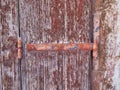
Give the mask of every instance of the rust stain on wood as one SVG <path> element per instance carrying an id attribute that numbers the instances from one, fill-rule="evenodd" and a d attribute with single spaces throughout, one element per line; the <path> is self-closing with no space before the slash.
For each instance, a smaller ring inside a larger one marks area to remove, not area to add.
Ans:
<path id="1" fill-rule="evenodd" d="M 55 90 L 89 90 L 90 86 L 90 51 L 76 50 L 78 49 L 72 50 L 68 50 L 67 52 L 60 50 L 62 49 L 66 50 L 76 48 L 75 44 L 65 45 L 59 43 L 90 43 L 91 21 L 90 16 L 91 18 L 91 0 L 86 1 L 84 0 L 20 0 L 20 12 L 21 16 L 20 18 L 21 30 L 23 41 L 23 46 L 26 43 L 31 43 L 33 45 L 28 45 L 28 51 L 24 50 L 23 52 L 22 69 L 22 89 L 25 90 L 50 90 L 48 89 Z M 119 72 L 119 55 L 120 50 L 118 49 L 120 44 L 119 43 L 119 33 L 120 33 L 119 29 L 117 19 L 119 20 L 119 10 L 115 9 L 120 7 L 117 6 L 117 1 L 119 5 L 119 0 L 97 0 L 95 8 L 96 6 L 95 12 L 101 12 L 100 18 L 100 22 L 101 26 L 100 36 L 101 40 L 99 48 L 99 57 L 100 61 L 96 61 L 98 62 L 96 66 L 98 65 L 97 70 L 93 72 L 94 76 L 93 80 L 95 84 L 93 85 L 95 90 L 100 90 L 114 89 L 119 90 L 119 83 L 117 80 Z M 1 14 L 0 21 L 1 21 L 0 26 L 0 69 L 0 90 L 20 90 L 20 82 L 19 80 L 17 52 L 16 46 L 18 33 L 17 18 L 17 0 L 0 0 L 0 16 Z M 51 49 L 51 48 L 59 51 L 49 51 L 31 52 L 27 52 L 32 49 L 40 50 Z M 77 45 L 81 50 L 81 48 L 88 49 L 97 48 L 87 44 L 87 48 L 82 45 Z M 42 44 L 45 43 L 58 43 L 53 45 L 50 44 Z M 41 44 L 39 45 L 33 44 L 33 43 Z M 25 49 L 25 45 L 23 48 Z"/>
<path id="2" fill-rule="evenodd" d="M 20 0 L 20 13 L 22 14 L 20 19 L 21 21 L 21 30 L 24 44 L 26 43 L 30 43 L 34 45 L 36 47 L 37 46 L 33 44 L 53 43 L 59 44 L 55 47 L 58 47 L 60 43 L 84 43 L 90 43 L 90 34 L 91 30 L 90 26 L 91 16 L 91 1 L 75 0 L 34 0 L 27 2 L 27 0 Z M 22 61 L 22 75 L 25 77 L 22 77 L 23 83 L 23 90 L 27 90 L 26 89 L 30 90 L 34 89 L 39 90 L 70 90 L 72 89 L 77 90 L 81 89 L 82 90 L 89 90 L 90 86 L 89 79 L 89 73 L 90 51 L 78 50 L 74 50 L 66 52 L 62 51 L 47 51 L 33 52 L 29 52 L 25 49 L 25 60 Z M 71 45 L 73 48 L 73 45 L 71 44 Z"/>

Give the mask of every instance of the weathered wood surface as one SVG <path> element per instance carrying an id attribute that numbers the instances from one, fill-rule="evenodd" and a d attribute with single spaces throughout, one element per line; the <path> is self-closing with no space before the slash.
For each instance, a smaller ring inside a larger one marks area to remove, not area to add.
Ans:
<path id="1" fill-rule="evenodd" d="M 2 24 L 0 22 L 0 90 L 2 90 L 2 79 L 1 75 L 3 74 L 1 74 L 2 72 L 1 68 L 2 70 L 2 61 L 3 59 L 1 53 L 2 55 L 2 46 L 1 48 L 2 42 Z M 0 16 L 1 16 L 1 12 L 0 11 Z M 1 4 L 0 7 L 1 9 Z M 0 18 L 1 21 L 1 17 Z"/>
<path id="2" fill-rule="evenodd" d="M 94 90 L 120 90 L 120 80 L 119 82 L 120 74 L 120 27 L 120 0 L 98 0 L 99 1 L 96 1 L 95 9 L 96 7 L 95 14 L 95 20 L 97 20 L 98 24 L 100 21 L 99 27 L 98 25 L 100 32 L 100 39 L 99 54 L 99 58 L 96 62 L 95 65 L 96 69 L 95 67 L 93 74 L 94 84 Z"/>
<path id="3" fill-rule="evenodd" d="M 21 34 L 24 45 L 24 49 L 25 51 L 24 56 L 22 62 L 22 90 L 90 90 L 90 72 L 89 74 L 90 68 L 89 66 L 90 62 L 90 51 L 74 50 L 65 52 L 63 51 L 52 51 L 44 52 L 46 51 L 38 52 L 27 52 L 25 48 L 25 44 L 30 43 L 36 44 L 45 43 L 81 43 L 79 42 L 86 43 L 90 43 L 91 33 L 92 29 L 91 28 L 91 0 L 20 0 L 20 14 Z"/>
<path id="4" fill-rule="evenodd" d="M 19 73 L 18 69 L 18 65 L 16 45 L 17 37 L 18 33 L 17 14 L 17 0 L 0 0 L 0 16 L 1 14 L 0 19 L 0 90 L 21 90 L 20 87 L 19 76 L 18 71 Z"/>

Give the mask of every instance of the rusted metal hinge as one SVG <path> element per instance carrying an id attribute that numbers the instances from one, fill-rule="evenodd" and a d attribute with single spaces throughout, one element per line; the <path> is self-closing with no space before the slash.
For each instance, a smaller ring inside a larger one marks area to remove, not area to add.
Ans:
<path id="1" fill-rule="evenodd" d="M 44 44 L 27 44 L 26 47 L 28 51 L 39 51 L 52 50 L 58 50 L 56 51 L 65 50 L 73 50 L 77 49 L 84 50 L 93 50 L 93 52 L 93 56 L 96 58 L 97 57 L 96 53 L 95 54 L 94 52 L 96 52 L 97 52 L 98 47 L 97 42 L 96 40 L 94 43 L 84 43 L 74 44 L 76 43 L 68 44 L 50 44 L 52 43 Z"/>
<path id="2" fill-rule="evenodd" d="M 76 49 L 83 50 L 93 50 L 93 57 L 96 58 L 97 57 L 97 53 L 96 53 L 98 49 L 98 47 L 97 40 L 94 40 L 94 43 L 81 43 L 77 44 L 73 43 L 71 44 L 63 44 L 65 43 L 61 44 L 54 44 L 50 43 L 42 44 L 27 44 L 26 47 L 27 51 L 42 51 L 55 50 L 59 51 L 62 50 L 66 50 L 64 51 L 69 50 L 76 50 L 74 49 L 78 50 Z M 21 59 L 22 57 L 22 43 L 21 38 L 18 38 L 18 59 Z"/>
<path id="3" fill-rule="evenodd" d="M 49 43 L 47 44 L 27 44 L 26 47 L 28 51 L 38 51 L 51 50 L 59 50 L 57 51 L 62 50 L 72 50 L 76 49 L 87 50 L 96 50 L 97 48 L 96 44 L 92 43 L 85 43 L 73 44 L 75 43 L 69 44 L 53 44 Z"/>

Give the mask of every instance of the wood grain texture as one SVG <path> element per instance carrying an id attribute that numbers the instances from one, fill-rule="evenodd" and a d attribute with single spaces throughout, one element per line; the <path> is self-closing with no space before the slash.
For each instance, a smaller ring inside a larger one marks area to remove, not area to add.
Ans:
<path id="1" fill-rule="evenodd" d="M 93 80 L 95 81 L 94 84 L 94 89 L 97 90 L 119 90 L 120 88 L 120 83 L 118 79 L 119 79 L 120 75 L 119 71 L 120 69 L 120 27 L 119 29 L 120 25 L 119 21 L 120 19 L 120 1 L 118 0 L 108 0 L 102 1 L 104 0 L 98 0 L 96 4 L 96 12 L 94 13 L 100 13 L 96 16 L 99 17 L 100 23 L 100 37 L 99 54 L 99 58 L 98 63 L 96 63 L 97 68 L 98 69 L 93 72 L 94 76 Z"/>
<path id="2" fill-rule="evenodd" d="M 91 20 L 91 0 L 20 0 L 20 9 L 21 34 L 24 45 L 28 43 L 36 44 L 45 43 L 90 43 L 90 36 L 91 28 L 90 24 Z M 22 62 L 22 89 L 25 90 L 89 90 L 90 88 L 89 73 L 90 67 L 89 69 L 90 55 L 90 51 L 77 50 L 67 51 L 68 52 L 60 51 L 49 51 L 31 52 L 27 52 L 24 46 L 25 51 L 24 56 Z"/>
<path id="3" fill-rule="evenodd" d="M 1 79 L 0 80 L 2 80 L 2 83 L 0 86 L 2 85 L 2 89 L 0 89 L 1 90 L 20 90 L 19 78 L 18 69 L 18 64 L 17 55 L 16 44 L 18 32 L 17 19 L 17 1 L 15 0 L 0 0 L 0 15 L 1 13 L 0 22 L 1 22 L 0 25 L 1 34 L 0 39 L 2 44 L 1 45 L 1 53 L 2 57 L 0 60 L 0 64 L 1 64 L 0 68 L 2 67 L 2 69 L 1 68 L 0 70 L 2 70 L 1 75 L 0 77 L 3 79 Z M 1 37 L 2 35 L 2 39 Z M 1 60 L 2 59 L 2 62 Z"/>
<path id="4" fill-rule="evenodd" d="M 101 54 L 100 59 L 100 66 L 101 70 L 105 71 L 104 72 L 103 76 L 104 76 L 103 83 L 102 81 L 103 86 L 103 90 L 109 89 L 112 90 L 119 90 L 120 86 L 120 81 L 119 83 L 118 79 L 120 76 L 118 67 L 119 69 L 120 67 L 119 68 L 120 56 L 120 32 L 119 28 L 120 24 L 119 22 L 120 14 L 120 1 L 118 0 L 110 0 L 112 1 L 106 0 L 107 1 L 103 2 L 103 7 L 102 7 L 103 9 L 101 13 L 101 27 L 102 29 L 100 34 L 101 38 L 101 47 L 100 52 L 104 53 L 105 54 Z"/>
<path id="5" fill-rule="evenodd" d="M 3 58 L 2 57 L 2 24 L 0 22 L 0 90 L 2 90 L 2 62 Z M 1 4 L 0 6 L 0 10 L 1 10 Z M 0 16 L 1 16 L 1 12 L 0 11 Z M 0 21 L 1 19 L 2 17 L 0 17 Z"/>

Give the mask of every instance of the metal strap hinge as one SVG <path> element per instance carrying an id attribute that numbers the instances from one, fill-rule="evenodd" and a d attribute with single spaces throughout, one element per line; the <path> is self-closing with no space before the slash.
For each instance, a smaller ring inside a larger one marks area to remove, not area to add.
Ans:
<path id="1" fill-rule="evenodd" d="M 96 59 L 97 56 L 96 53 L 98 49 L 98 47 L 97 40 L 94 40 L 94 43 L 83 43 L 75 44 L 76 43 L 69 44 L 63 44 L 65 43 L 61 44 L 54 44 L 50 43 L 42 44 L 27 44 L 26 47 L 27 51 L 42 51 L 55 50 L 59 51 L 62 50 L 66 50 L 64 51 L 69 50 L 76 50 L 74 49 L 78 50 L 76 49 L 85 50 L 93 50 L 93 55 Z M 21 38 L 18 38 L 18 59 L 21 59 L 22 57 L 22 43 Z"/>

